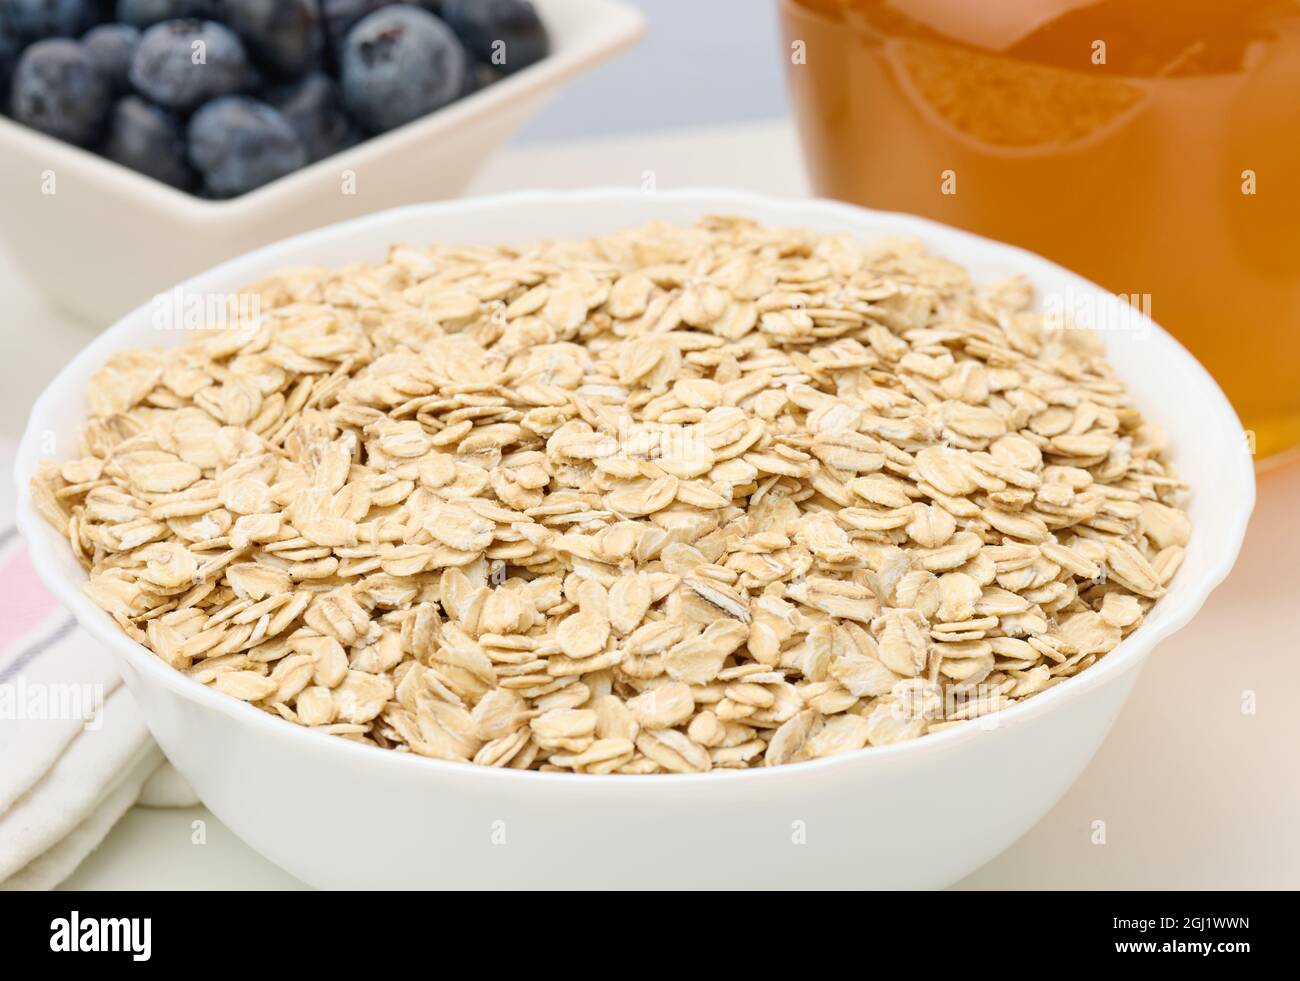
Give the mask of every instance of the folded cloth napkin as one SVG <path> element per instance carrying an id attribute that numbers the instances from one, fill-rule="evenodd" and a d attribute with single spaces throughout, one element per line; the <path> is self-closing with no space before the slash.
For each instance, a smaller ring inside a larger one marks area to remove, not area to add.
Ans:
<path id="1" fill-rule="evenodd" d="M 190 806 L 198 802 L 184 781 L 166 764 L 115 669 L 111 656 L 78 628 L 74 620 L 41 585 L 14 527 L 12 464 L 14 446 L 0 443 L 0 889 L 49 889 L 61 882 L 94 850 L 125 811 L 138 802 L 154 806 Z"/>

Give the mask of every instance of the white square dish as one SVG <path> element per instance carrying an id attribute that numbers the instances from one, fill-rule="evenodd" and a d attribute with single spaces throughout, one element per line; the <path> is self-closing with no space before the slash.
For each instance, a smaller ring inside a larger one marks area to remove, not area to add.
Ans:
<path id="1" fill-rule="evenodd" d="M 313 228 L 406 204 L 458 195 L 489 154 L 566 83 L 633 45 L 644 31 L 644 16 L 621 0 L 535 0 L 552 40 L 552 52 L 544 59 L 436 112 L 321 161 L 230 201 L 210 201 L 177 190 L 82 149 L 0 117 L 0 241 L 29 280 L 58 308 L 102 326 L 187 276 L 259 246 Z"/>

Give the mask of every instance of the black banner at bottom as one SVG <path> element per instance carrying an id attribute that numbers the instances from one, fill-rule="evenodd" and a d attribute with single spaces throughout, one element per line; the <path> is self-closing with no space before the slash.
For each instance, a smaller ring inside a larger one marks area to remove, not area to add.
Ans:
<path id="1" fill-rule="evenodd" d="M 1018 961 L 1040 957 L 1067 963 L 1165 958 L 1182 965 L 1193 960 L 1230 966 L 1236 958 L 1286 951 L 1281 935 L 1294 897 L 1286 893 L 1049 892 L 886 894 L 829 897 L 752 894 L 747 899 L 701 895 L 645 897 L 623 894 L 610 898 L 423 894 L 333 893 L 62 893 L 0 894 L 0 936 L 10 957 L 107 962 L 134 967 L 200 965 L 208 969 L 281 963 L 287 956 L 296 970 L 317 966 L 335 973 L 375 968 L 376 960 L 419 950 L 439 959 L 452 949 L 501 951 L 503 939 L 523 963 L 546 937 L 582 935 L 584 957 L 590 964 L 588 945 L 605 943 L 624 956 L 643 943 L 663 944 L 697 931 L 722 939 L 733 929 L 753 943 L 756 929 L 765 936 L 764 950 L 786 941 L 797 949 L 833 940 L 848 955 L 857 943 L 865 954 L 927 950 L 940 960 L 1013 956 Z"/>

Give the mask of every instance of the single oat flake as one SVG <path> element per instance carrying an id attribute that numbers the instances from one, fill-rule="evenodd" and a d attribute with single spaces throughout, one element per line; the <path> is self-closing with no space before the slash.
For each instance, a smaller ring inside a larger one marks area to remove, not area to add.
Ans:
<path id="1" fill-rule="evenodd" d="M 1161 429 L 1137 412 L 1089 331 L 1046 328 L 1022 279 L 977 286 L 964 270 L 907 242 L 860 246 L 851 239 L 715 216 L 688 228 L 657 224 L 586 241 L 511 247 L 393 247 L 381 264 L 289 270 L 252 287 L 258 320 L 206 331 L 176 350 L 118 353 L 93 377 L 79 459 L 41 468 L 32 494 L 88 570 L 86 593 L 128 633 L 179 672 L 286 720 L 377 747 L 490 766 L 600 774 L 690 773 L 791 763 L 907 740 L 982 717 L 1058 684 L 1094 664 L 1137 627 L 1178 569 L 1191 531 Z"/>

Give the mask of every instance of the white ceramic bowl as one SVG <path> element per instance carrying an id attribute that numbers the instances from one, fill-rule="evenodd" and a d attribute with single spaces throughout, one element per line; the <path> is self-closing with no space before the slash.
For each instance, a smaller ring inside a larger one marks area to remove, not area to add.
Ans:
<path id="1" fill-rule="evenodd" d="M 128 638 L 79 591 L 84 576 L 67 545 L 34 512 L 26 486 L 51 433 L 57 446 L 68 447 L 83 415 L 87 377 L 115 350 L 180 341 L 179 333 L 151 330 L 149 308 L 141 308 L 100 336 L 59 375 L 36 404 L 18 456 L 19 522 L 40 576 L 94 638 L 113 652 L 150 728 L 168 756 L 215 814 L 260 853 L 309 883 L 330 887 L 937 887 L 953 882 L 994 856 L 1031 827 L 1069 787 L 1100 745 L 1154 645 L 1187 623 L 1234 563 L 1255 496 L 1251 460 L 1238 420 L 1212 379 L 1182 347 L 1156 327 L 1107 336 L 1110 357 L 1144 409 L 1169 428 L 1180 471 L 1191 484 L 1194 531 L 1184 566 L 1143 627 L 1103 660 L 1068 682 L 999 714 L 992 728 L 977 722 L 907 743 L 782 768 L 697 775 L 587 776 L 486 769 L 364 747 L 291 725 L 189 680 Z M 608 190 L 530 193 L 409 207 L 310 233 L 239 258 L 189 281 L 189 291 L 227 293 L 280 267 L 381 257 L 390 241 L 490 243 L 597 234 L 655 219 L 690 221 L 702 213 L 740 212 L 770 223 L 845 230 L 868 240 L 888 233 L 917 237 L 985 279 L 1021 271 L 1047 292 L 1115 302 L 1096 287 L 1037 256 L 920 219 L 820 201 L 784 201 L 715 189 L 660 193 Z"/>
<path id="2" fill-rule="evenodd" d="M 371 139 L 231 201 L 207 201 L 176 189 L 0 116 L 0 240 L 31 282 L 58 308 L 103 327 L 182 279 L 262 245 L 311 229 L 402 205 L 457 196 L 490 153 L 567 82 L 634 44 L 644 31 L 644 16 L 622 0 L 534 0 L 551 36 L 552 52 L 546 59 L 419 120 Z M 23 327 L 14 323 L 4 329 L 13 333 Z"/>

